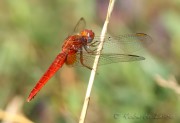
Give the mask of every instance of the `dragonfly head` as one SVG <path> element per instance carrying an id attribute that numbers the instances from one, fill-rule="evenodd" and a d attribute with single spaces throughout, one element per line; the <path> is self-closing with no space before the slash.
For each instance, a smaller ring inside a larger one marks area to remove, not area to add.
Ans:
<path id="1" fill-rule="evenodd" d="M 84 38 L 85 36 L 85 38 L 87 41 L 87 43 L 91 43 L 93 40 L 95 35 L 93 31 L 92 30 L 88 30 L 86 29 L 82 31 L 81 34 Z"/>

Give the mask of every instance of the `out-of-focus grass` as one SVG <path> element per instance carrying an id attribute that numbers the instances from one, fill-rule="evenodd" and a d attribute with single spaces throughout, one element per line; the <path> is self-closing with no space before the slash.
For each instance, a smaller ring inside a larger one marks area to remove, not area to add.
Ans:
<path id="1" fill-rule="evenodd" d="M 87 22 L 87 26 L 99 33 L 104 20 L 107 9 L 107 5 L 104 0 L 92 1 L 86 1 L 80 0 L 76 1 L 64 0 L 33 0 L 29 1 L 19 0 L 5 0 L 0 2 L 0 109 L 6 110 L 6 108 L 12 98 L 17 95 L 21 95 L 24 99 L 23 107 L 20 111 L 34 122 L 56 122 L 69 123 L 78 121 L 84 98 L 90 71 L 83 68 L 73 68 L 63 67 L 46 85 L 35 98 L 32 102 L 26 103 L 25 101 L 30 91 L 34 86 L 37 81 L 45 71 L 58 53 L 60 52 L 63 41 L 71 32 L 74 26 L 80 17 L 86 18 Z M 150 46 L 148 46 L 147 51 L 142 51 L 147 59 L 145 61 L 129 63 L 120 63 L 99 67 L 98 74 L 96 77 L 91 99 L 90 106 L 87 117 L 87 122 L 100 122 L 107 123 L 111 122 L 116 123 L 120 122 L 127 123 L 137 122 L 140 123 L 147 122 L 162 123 L 160 122 L 174 123 L 179 122 L 179 95 L 167 88 L 164 88 L 156 84 L 155 75 L 158 74 L 167 80 L 170 75 L 174 75 L 178 82 L 180 77 L 179 64 L 179 41 L 180 37 L 179 34 L 180 30 L 179 25 L 179 5 L 178 0 L 168 1 L 158 0 L 147 1 L 137 0 L 136 2 L 132 0 L 117 0 L 110 23 L 108 31 L 110 35 L 115 35 L 125 34 L 131 32 L 143 32 L 149 34 L 154 39 Z M 146 119 L 128 118 L 122 117 L 129 112 L 129 116 L 140 115 L 144 116 L 147 114 L 152 115 L 155 113 L 161 115 L 169 115 L 173 117 L 167 119 L 163 118 L 158 120 L 152 118 Z M 113 118 L 116 113 L 122 114 L 117 119 Z"/>

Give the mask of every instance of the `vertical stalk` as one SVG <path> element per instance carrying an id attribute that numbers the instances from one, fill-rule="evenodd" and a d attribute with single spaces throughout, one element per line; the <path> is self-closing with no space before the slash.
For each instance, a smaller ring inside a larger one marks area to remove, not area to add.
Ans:
<path id="1" fill-rule="evenodd" d="M 100 54 L 97 54 L 94 61 L 93 68 L 91 72 L 91 73 L 87 89 L 85 98 L 83 106 L 81 113 L 80 120 L 79 118 L 79 123 L 84 123 L 87 112 L 88 106 L 90 100 L 90 96 L 92 88 L 94 81 L 95 76 L 97 69 L 98 61 L 99 63 Z M 108 9 L 105 22 L 104 21 L 103 29 L 102 29 L 100 37 L 101 37 L 100 39 L 101 43 L 99 45 L 97 50 L 100 51 L 101 51 L 104 43 L 104 38 L 106 34 L 107 30 L 107 28 L 110 18 L 110 16 L 112 12 L 114 6 L 115 0 L 110 0 L 109 3 Z"/>

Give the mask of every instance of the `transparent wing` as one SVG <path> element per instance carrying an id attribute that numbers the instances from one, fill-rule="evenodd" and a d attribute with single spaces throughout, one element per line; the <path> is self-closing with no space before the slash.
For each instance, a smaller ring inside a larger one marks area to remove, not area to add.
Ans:
<path id="1" fill-rule="evenodd" d="M 72 34 L 77 34 L 81 32 L 81 31 L 85 29 L 86 25 L 86 24 L 85 20 L 82 16 L 79 21 L 77 23 L 74 29 Z"/>
<path id="2" fill-rule="evenodd" d="M 143 49 L 143 46 L 147 46 L 152 42 L 152 38 L 148 35 L 143 33 L 137 33 L 133 34 L 128 34 L 122 35 L 111 37 L 107 36 L 105 37 L 105 41 L 103 47 L 102 54 L 106 53 L 125 54 L 130 54 L 142 49 Z M 89 49 L 92 50 L 90 49 L 95 49 L 100 42 L 100 37 L 95 37 L 93 41 L 93 43 L 92 41 L 90 45 L 89 43 Z M 96 46 L 93 44 L 97 44 Z M 97 52 L 99 52 L 98 50 Z"/>
<path id="3" fill-rule="evenodd" d="M 145 58 L 141 56 L 134 55 L 128 54 L 102 54 L 101 53 L 100 58 L 98 65 L 104 65 L 113 63 L 124 62 L 128 62 L 137 61 L 144 60 Z M 94 61 L 94 59 L 96 55 L 92 54 L 84 53 L 82 58 L 78 52 L 76 55 L 76 62 L 74 62 L 74 64 L 69 65 L 72 66 L 78 66 L 92 68 Z"/>
<path id="4" fill-rule="evenodd" d="M 100 54 L 100 60 L 98 65 L 103 65 L 112 63 L 123 62 L 128 62 L 133 61 L 144 60 L 145 58 L 141 56 L 135 55 L 134 52 L 143 49 L 143 45 L 148 45 L 152 42 L 152 38 L 148 35 L 143 33 L 136 33 L 134 34 L 129 34 L 112 37 L 106 36 L 105 38 L 104 36 L 105 40 L 101 54 L 100 51 L 97 51 L 97 48 L 100 42 L 100 37 L 95 37 L 95 39 L 91 43 L 86 46 L 86 50 L 85 48 L 80 49 L 77 53 L 76 55 L 76 59 L 73 65 L 71 66 L 83 66 L 91 68 L 93 64 L 95 56 L 98 54 Z"/>

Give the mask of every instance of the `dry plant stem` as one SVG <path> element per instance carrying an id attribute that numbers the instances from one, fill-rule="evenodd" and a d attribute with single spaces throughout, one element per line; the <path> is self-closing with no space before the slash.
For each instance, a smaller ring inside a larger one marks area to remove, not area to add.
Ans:
<path id="1" fill-rule="evenodd" d="M 4 111 L 0 109 L 0 121 L 3 120 L 5 121 L 2 122 L 11 123 L 34 123 L 28 119 L 24 116 L 20 114 L 14 114 L 7 112 Z M 6 117 L 8 116 L 8 119 L 5 120 L 4 119 Z"/>
<path id="2" fill-rule="evenodd" d="M 179 95 L 180 95 L 180 86 L 173 75 L 172 74 L 169 78 L 169 80 L 165 80 L 164 78 L 159 75 L 156 75 L 155 77 L 157 84 L 163 87 L 172 89 L 173 91 Z"/>
<path id="3" fill-rule="evenodd" d="M 90 96 L 94 80 L 96 71 L 97 69 L 98 62 L 100 57 L 99 53 L 98 55 L 96 55 L 93 66 L 93 69 L 92 69 L 90 77 L 89 82 L 87 89 L 85 98 L 83 106 L 81 113 L 80 120 L 79 118 L 79 123 L 84 123 L 88 107 L 89 102 L 90 100 Z M 100 51 L 101 51 L 103 46 L 104 40 L 105 34 L 106 36 L 107 27 L 109 22 L 110 16 L 112 12 L 115 0 L 110 0 L 109 4 L 106 18 L 102 31 L 100 37 L 101 35 L 101 43 L 99 45 L 97 50 Z"/>
<path id="4" fill-rule="evenodd" d="M 19 114 L 21 112 L 23 104 L 23 98 L 20 96 L 16 95 L 12 100 L 12 101 L 9 102 L 7 106 L 5 111 L 1 110 L 0 111 L 0 120 L 2 120 L 2 122 L 0 123 L 16 123 L 14 122 L 19 123 L 33 123 L 24 116 Z"/>

